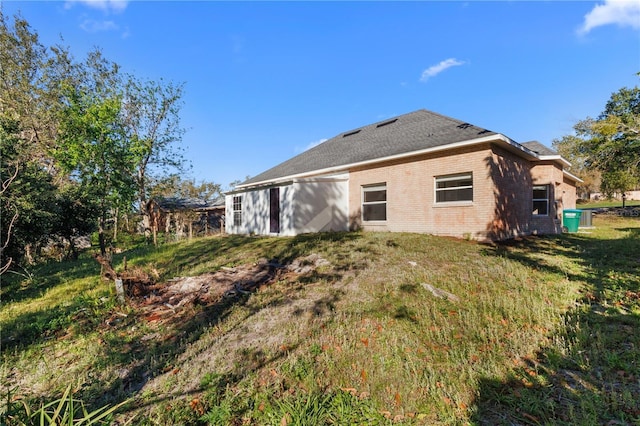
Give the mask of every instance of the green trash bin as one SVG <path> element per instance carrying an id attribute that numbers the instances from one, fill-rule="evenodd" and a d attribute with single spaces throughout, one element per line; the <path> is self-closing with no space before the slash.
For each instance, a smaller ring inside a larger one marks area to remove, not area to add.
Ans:
<path id="1" fill-rule="evenodd" d="M 566 228 L 567 232 L 578 232 L 579 224 L 581 216 L 582 210 L 576 209 L 564 209 L 563 212 L 563 227 Z"/>

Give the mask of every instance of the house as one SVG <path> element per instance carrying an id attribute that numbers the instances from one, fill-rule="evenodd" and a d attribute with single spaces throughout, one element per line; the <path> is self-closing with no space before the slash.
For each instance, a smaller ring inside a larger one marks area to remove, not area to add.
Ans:
<path id="1" fill-rule="evenodd" d="M 159 197 L 149 200 L 146 206 L 151 218 L 150 225 L 155 239 L 158 231 L 163 231 L 167 234 L 174 234 L 176 239 L 182 239 L 187 233 L 190 238 L 194 235 L 208 235 L 215 232 L 222 232 L 224 228 L 225 202 L 223 196 L 211 201 L 196 198 L 166 197 Z"/>
<path id="2" fill-rule="evenodd" d="M 523 235 L 561 232 L 562 209 L 575 208 L 576 198 L 575 182 L 581 181 L 564 169 L 570 164 L 554 151 L 537 142 L 517 143 L 504 135 L 426 110 L 420 110 L 347 131 L 244 182 L 226 194 L 227 233 L 270 235 L 294 235 L 311 232 L 356 230 L 427 233 L 484 240 L 500 240 Z"/>

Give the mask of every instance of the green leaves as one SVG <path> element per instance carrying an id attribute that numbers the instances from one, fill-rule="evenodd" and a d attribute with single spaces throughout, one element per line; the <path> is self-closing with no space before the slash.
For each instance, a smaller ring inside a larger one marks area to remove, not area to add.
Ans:
<path id="1" fill-rule="evenodd" d="M 571 161 L 579 176 L 588 179 L 593 179 L 593 171 L 602 173 L 601 191 L 608 195 L 615 193 L 623 193 L 632 189 L 640 183 L 640 87 L 624 88 L 613 94 L 607 103 L 604 110 L 597 119 L 588 118 L 579 122 L 574 125 L 576 136 L 566 136 L 559 140 L 554 141 L 554 147 L 564 156 Z"/>
<path id="2" fill-rule="evenodd" d="M 110 424 L 110 419 L 116 410 L 130 401 L 124 401 L 112 407 L 104 406 L 93 411 L 89 412 L 82 401 L 74 398 L 69 385 L 60 399 L 51 402 L 43 405 L 39 409 L 34 410 L 25 402 L 21 400 L 24 413 L 23 419 L 14 419 L 16 425 L 25 426 L 48 426 L 55 425 L 62 426 L 66 425 L 71 426 Z"/>

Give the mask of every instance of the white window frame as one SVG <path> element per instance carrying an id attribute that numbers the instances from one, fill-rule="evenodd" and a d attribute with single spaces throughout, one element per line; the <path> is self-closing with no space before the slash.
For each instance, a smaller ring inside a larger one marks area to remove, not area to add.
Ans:
<path id="1" fill-rule="evenodd" d="M 434 180 L 434 204 L 438 205 L 463 204 L 468 204 L 473 203 L 473 172 L 467 172 L 465 173 L 461 173 L 449 175 L 436 176 Z M 448 201 L 438 201 L 438 194 L 448 191 L 454 191 L 465 190 L 467 189 L 471 189 L 471 198 L 469 199 L 454 200 Z M 441 182 L 462 181 L 465 180 L 471 180 L 471 185 L 463 185 L 443 188 L 439 188 L 438 185 Z"/>
<path id="2" fill-rule="evenodd" d="M 544 184 L 540 185 L 533 185 L 532 190 L 532 216 L 550 216 L 550 204 L 549 200 L 550 194 L 550 184 Z M 546 213 L 536 213 L 535 206 L 536 202 L 544 202 L 546 205 Z M 546 193 L 546 198 L 533 198 L 533 195 L 536 190 L 541 190 L 544 189 Z"/>
<path id="3" fill-rule="evenodd" d="M 361 188 L 361 198 L 362 204 L 361 217 L 362 221 L 367 223 L 378 222 L 386 222 L 387 218 L 387 187 L 386 182 L 382 182 L 384 183 L 379 183 L 367 185 L 363 185 Z M 385 214 L 384 212 L 385 219 L 381 219 L 365 220 L 365 206 L 372 206 L 374 205 L 384 205 L 385 209 Z M 383 189 L 385 192 L 385 196 L 383 201 L 365 201 L 365 195 L 367 192 L 382 191 Z"/>
<path id="4" fill-rule="evenodd" d="M 242 224 L 242 197 L 243 196 L 239 195 L 237 196 L 233 196 L 232 202 L 233 214 L 233 225 L 236 226 L 241 226 Z"/>

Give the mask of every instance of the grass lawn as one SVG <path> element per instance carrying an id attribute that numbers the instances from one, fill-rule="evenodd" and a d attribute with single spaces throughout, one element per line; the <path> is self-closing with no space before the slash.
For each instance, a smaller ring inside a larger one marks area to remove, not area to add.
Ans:
<path id="1" fill-rule="evenodd" d="M 614 200 L 607 200 L 603 201 L 590 201 L 586 203 L 578 204 L 577 207 L 579 209 L 592 209 L 603 208 L 618 207 L 622 207 L 622 201 Z M 628 200 L 624 203 L 626 207 L 640 207 L 640 200 Z"/>
<path id="2" fill-rule="evenodd" d="M 281 264 L 307 264 L 311 258 L 326 260 L 305 271 L 284 270 L 256 289 L 205 303 L 200 298 L 181 305 L 177 299 L 164 308 L 162 320 L 147 310 L 153 295 L 118 306 L 110 284 L 99 281 L 99 267 L 88 255 L 75 262 L 42 265 L 28 278 L 3 275 L 0 315 L 4 403 L 0 402 L 0 422 L 19 424 L 21 401 L 33 405 L 58 398 L 70 384 L 76 397 L 92 408 L 131 401 L 117 412 L 118 422 L 143 425 L 193 425 L 458 424 L 640 424 L 640 222 L 639 218 L 594 217 L 595 228 L 575 234 L 533 238 L 493 245 L 415 234 L 371 233 L 335 233 L 283 238 L 228 236 L 131 249 L 115 258 L 116 269 L 122 268 L 125 255 L 130 269 L 142 272 L 161 284 L 172 278 L 236 270 L 265 258 Z"/>

